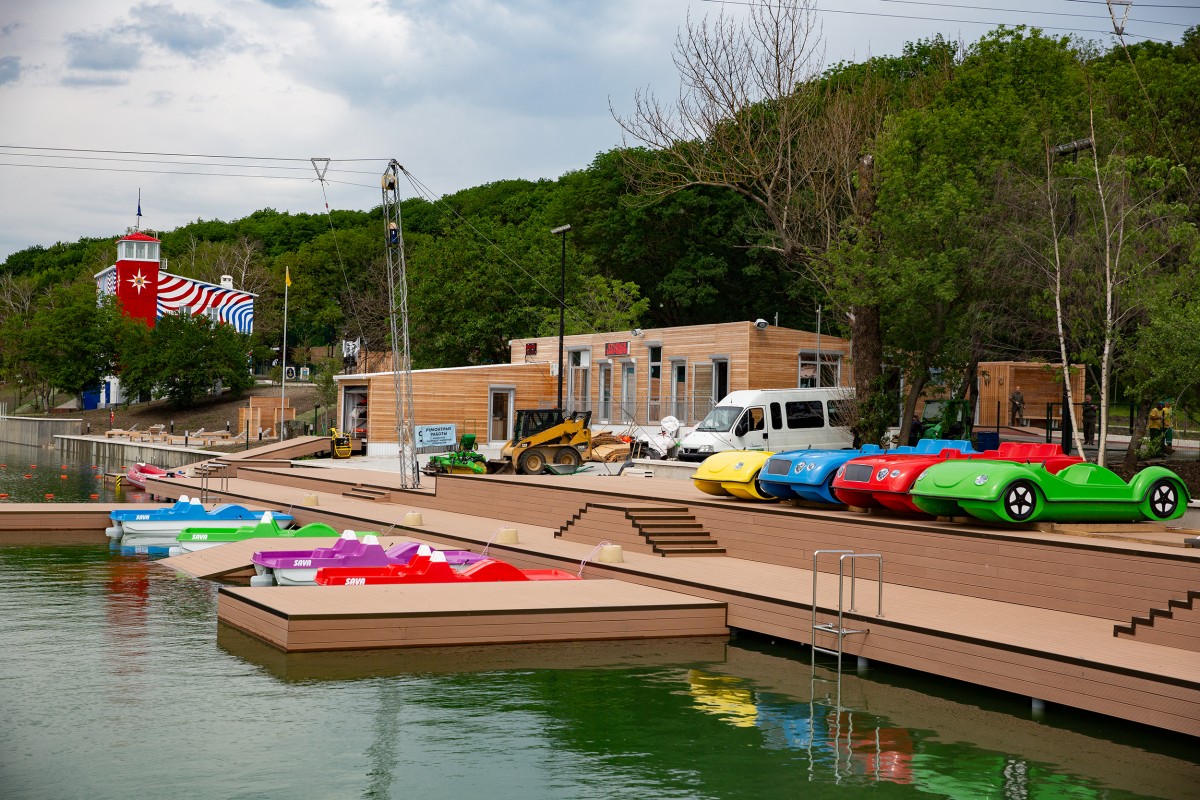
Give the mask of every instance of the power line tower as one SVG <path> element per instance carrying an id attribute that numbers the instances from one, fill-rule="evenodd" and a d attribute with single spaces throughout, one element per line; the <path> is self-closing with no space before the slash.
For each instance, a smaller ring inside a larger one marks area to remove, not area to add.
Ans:
<path id="1" fill-rule="evenodd" d="M 401 487 L 416 488 L 420 486 L 420 475 L 416 462 L 414 396 L 412 384 L 406 265 L 401 220 L 401 208 L 398 194 L 399 174 L 404 168 L 393 158 L 381 178 L 382 204 L 385 220 L 387 274 L 389 298 L 389 317 L 393 374 L 394 378 L 395 412 Z"/>

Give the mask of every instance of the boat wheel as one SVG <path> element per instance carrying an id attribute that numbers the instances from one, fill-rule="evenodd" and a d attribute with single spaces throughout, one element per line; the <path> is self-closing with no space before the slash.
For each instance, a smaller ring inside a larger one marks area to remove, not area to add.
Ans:
<path id="1" fill-rule="evenodd" d="M 1179 492 L 1174 482 L 1164 478 L 1156 481 L 1152 486 L 1149 493 L 1149 510 L 1152 517 L 1162 520 L 1169 519 L 1175 515 L 1179 505 Z"/>
<path id="2" fill-rule="evenodd" d="M 1031 482 L 1024 480 L 1018 480 L 1009 486 L 1005 491 L 1003 497 L 1004 511 L 1012 522 L 1023 522 L 1029 520 L 1037 510 L 1037 490 Z"/>

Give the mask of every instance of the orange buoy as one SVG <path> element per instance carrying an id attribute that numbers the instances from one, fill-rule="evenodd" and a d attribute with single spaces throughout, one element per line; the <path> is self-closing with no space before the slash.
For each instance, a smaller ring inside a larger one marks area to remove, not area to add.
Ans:
<path id="1" fill-rule="evenodd" d="M 60 468 L 64 470 L 69 469 L 69 465 L 63 464 L 64 465 L 60 465 Z"/>
<path id="2" fill-rule="evenodd" d="M 89 499 L 94 499 L 92 500 L 98 499 L 99 495 L 97 494 L 91 494 Z M 6 496 L 8 495 L 4 495 L 2 496 Z"/>
<path id="3" fill-rule="evenodd" d="M 25 479 L 29 479 L 32 477 L 31 474 L 25 474 L 24 477 Z"/>
<path id="4" fill-rule="evenodd" d="M 54 498 L 54 494 L 50 493 L 46 493 L 45 496 L 48 499 L 52 499 Z"/>
<path id="5" fill-rule="evenodd" d="M 68 475 L 64 474 L 63 474 L 59 476 L 62 479 L 68 479 Z"/>
<path id="6" fill-rule="evenodd" d="M 7 493 L 0 493 L 0 498 L 5 498 L 9 497 L 9 494 Z"/>
<path id="7" fill-rule="evenodd" d="M 33 468 L 37 468 L 38 465 L 36 464 L 31 464 L 30 467 Z"/>

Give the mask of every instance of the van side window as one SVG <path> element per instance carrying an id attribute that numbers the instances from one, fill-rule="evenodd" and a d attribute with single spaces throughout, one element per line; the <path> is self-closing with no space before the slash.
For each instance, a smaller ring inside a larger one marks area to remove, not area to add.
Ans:
<path id="1" fill-rule="evenodd" d="M 829 425 L 835 427 L 843 427 L 848 425 L 851 418 L 851 412 L 853 409 L 853 401 L 848 399 L 838 399 L 828 401 L 828 409 Z"/>
<path id="2" fill-rule="evenodd" d="M 781 404 L 777 402 L 772 402 L 770 405 L 771 423 L 772 430 L 780 430 L 783 426 L 783 417 Z"/>
<path id="3" fill-rule="evenodd" d="M 821 401 L 790 401 L 786 403 L 787 425 L 788 429 L 819 428 L 824 427 L 824 417 Z"/>
<path id="4" fill-rule="evenodd" d="M 765 429 L 765 413 L 763 408 L 759 407 L 752 407 L 747 409 L 745 413 L 738 422 L 734 435 L 743 435 L 752 431 L 761 431 Z"/>

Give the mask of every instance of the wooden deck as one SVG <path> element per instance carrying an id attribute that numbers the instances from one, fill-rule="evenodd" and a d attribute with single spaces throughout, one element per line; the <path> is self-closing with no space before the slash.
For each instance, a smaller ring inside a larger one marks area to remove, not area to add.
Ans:
<path id="1" fill-rule="evenodd" d="M 812 641 L 814 549 L 847 549 L 884 556 L 883 614 L 876 616 L 876 567 L 860 562 L 853 611 L 850 607 L 848 579 L 841 589 L 845 626 L 865 632 L 844 638 L 846 653 L 1200 737 L 1200 659 L 1196 655 L 1200 551 L 1175 546 L 1185 533 L 1139 528 L 1128 538 L 1105 539 L 1063 531 L 1019 530 L 717 499 L 699 493 L 687 482 L 620 476 L 511 477 L 423 476 L 421 491 L 402 491 L 392 475 L 368 470 L 293 466 L 245 466 L 229 482 L 224 500 L 288 506 L 301 522 L 320 520 L 340 528 L 377 530 L 394 537 L 412 537 L 438 545 L 481 549 L 501 526 L 518 528 L 520 543 L 491 547 L 494 553 L 524 568 L 553 567 L 575 570 L 604 541 L 622 543 L 625 561 L 618 564 L 588 563 L 583 575 L 676 592 L 726 605 L 728 626 L 803 643 Z M 587 531 L 588 503 L 631 507 L 647 503 L 683 507 L 727 553 L 700 557 L 663 557 L 629 524 L 626 529 L 609 517 L 603 526 Z M 816 603 L 818 623 L 834 619 L 840 602 L 836 555 L 818 561 Z M 196 493 L 194 479 L 155 483 L 155 494 Z M 377 489 L 384 501 L 355 499 L 346 492 L 362 487 Z M 403 525 L 408 511 L 421 511 L 422 526 Z M 247 567 L 249 551 L 227 553 Z M 832 635 L 818 634 L 818 645 L 835 645 Z M 1150 534 L 1164 537 L 1162 545 L 1143 541 Z"/>
<path id="2" fill-rule="evenodd" d="M 608 580 L 507 582 L 453 585 L 444 584 L 365 586 L 221 588 L 218 600 L 218 619 L 287 651 L 384 648 L 512 643 L 727 635 L 724 604 L 673 592 Z"/>

